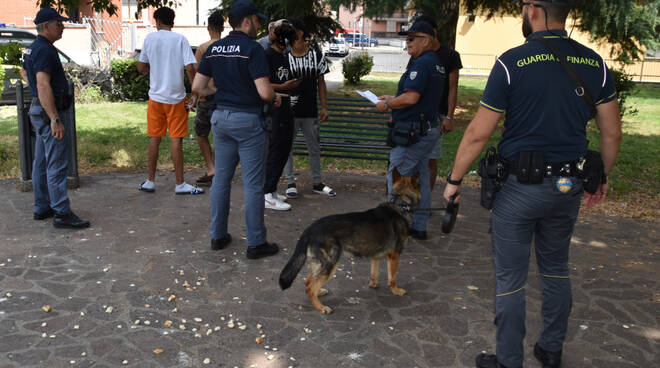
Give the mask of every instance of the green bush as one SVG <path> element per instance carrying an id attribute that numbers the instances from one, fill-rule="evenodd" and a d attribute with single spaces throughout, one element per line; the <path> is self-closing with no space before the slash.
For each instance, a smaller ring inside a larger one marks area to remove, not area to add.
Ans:
<path id="1" fill-rule="evenodd" d="M 369 74 L 373 66 L 373 57 L 365 53 L 360 55 L 346 57 L 342 62 L 342 72 L 344 76 L 348 83 L 354 85 L 359 83 L 361 78 Z"/>
<path id="2" fill-rule="evenodd" d="M 1 96 L 4 90 L 4 77 L 5 73 L 4 68 L 0 63 L 0 96 Z"/>
<path id="3" fill-rule="evenodd" d="M 112 88 L 112 97 L 118 100 L 141 101 L 148 100 L 149 82 L 149 76 L 142 75 L 137 70 L 137 59 L 130 59 L 126 60 L 111 60 L 111 74 L 113 83 Z"/>
<path id="4" fill-rule="evenodd" d="M 0 44 L 0 64 L 20 66 L 22 65 L 22 47 L 18 43 L 14 42 L 9 42 L 5 44 Z"/>
<path id="5" fill-rule="evenodd" d="M 2 95 L 4 88 L 5 68 L 12 69 L 17 73 L 20 65 L 21 67 L 22 61 L 22 54 L 21 47 L 18 43 L 14 42 L 9 42 L 5 44 L 0 44 L 0 95 Z M 14 66 L 14 68 L 6 67 L 9 65 Z"/>

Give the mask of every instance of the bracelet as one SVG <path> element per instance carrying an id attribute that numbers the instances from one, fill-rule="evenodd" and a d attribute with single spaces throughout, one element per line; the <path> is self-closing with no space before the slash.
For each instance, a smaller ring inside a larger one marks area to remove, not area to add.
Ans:
<path id="1" fill-rule="evenodd" d="M 462 178 L 458 180 L 452 180 L 451 177 L 452 172 L 450 171 L 446 179 L 449 184 L 456 185 L 461 185 L 462 181 Z"/>

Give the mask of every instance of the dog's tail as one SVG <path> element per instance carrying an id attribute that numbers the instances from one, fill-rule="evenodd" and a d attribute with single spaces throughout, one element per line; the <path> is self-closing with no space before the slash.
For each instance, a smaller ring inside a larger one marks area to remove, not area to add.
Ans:
<path id="1" fill-rule="evenodd" d="M 307 255 L 307 250 L 309 241 L 309 237 L 303 234 L 297 244 L 294 253 L 280 274 L 279 283 L 282 290 L 289 288 L 306 261 Z"/>

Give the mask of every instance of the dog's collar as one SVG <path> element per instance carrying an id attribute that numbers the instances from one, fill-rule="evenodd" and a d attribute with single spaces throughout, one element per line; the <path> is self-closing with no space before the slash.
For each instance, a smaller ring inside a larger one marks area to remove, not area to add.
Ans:
<path id="1" fill-rule="evenodd" d="M 388 202 L 400 208 L 401 208 L 402 211 L 409 213 L 413 212 L 411 207 L 409 204 L 402 200 L 398 198 L 393 198 Z"/>

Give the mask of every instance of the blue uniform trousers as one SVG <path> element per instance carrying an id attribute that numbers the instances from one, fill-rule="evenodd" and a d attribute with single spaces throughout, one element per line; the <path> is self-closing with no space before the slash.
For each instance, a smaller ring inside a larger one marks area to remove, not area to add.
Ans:
<path id="1" fill-rule="evenodd" d="M 53 138 L 52 133 L 50 119 L 45 113 L 38 100 L 34 97 L 29 111 L 30 119 L 36 133 L 32 174 L 32 180 L 34 200 L 34 213 L 43 213 L 47 211 L 49 207 L 59 214 L 67 214 L 71 212 L 67 189 L 68 157 L 68 149 L 66 137 L 60 140 Z M 62 121 L 65 127 L 65 136 L 71 133 L 70 123 Z"/>
<path id="2" fill-rule="evenodd" d="M 393 147 L 390 152 L 390 163 L 388 169 L 387 179 L 388 199 L 392 189 L 392 173 L 395 167 L 402 176 L 412 176 L 419 172 L 420 176 L 420 197 L 419 208 L 431 208 L 431 199 L 430 182 L 428 164 L 429 157 L 440 135 L 438 127 L 432 129 L 416 143 L 407 147 L 399 146 Z M 426 211 L 414 211 L 413 218 L 412 228 L 419 231 L 426 231 L 426 227 L 430 213 L 427 209 Z"/>
<path id="3" fill-rule="evenodd" d="M 523 341 L 525 334 L 525 286 L 528 272 L 531 242 L 534 241 L 538 270 L 542 288 L 542 314 L 543 324 L 538 343 L 546 351 L 561 352 L 572 304 L 572 299 L 568 265 L 569 247 L 582 196 L 582 181 L 572 177 L 573 186 L 569 192 L 561 193 L 555 187 L 553 179 L 547 178 L 540 184 L 520 184 L 514 175 L 510 175 L 495 199 L 491 220 L 493 253 L 496 280 L 495 323 L 497 327 L 496 342 L 496 353 L 499 362 L 508 367 L 521 367 L 523 359 Z"/>
<path id="4" fill-rule="evenodd" d="M 266 241 L 266 229 L 264 223 L 264 189 L 265 164 L 268 146 L 268 135 L 264 128 L 264 121 L 259 114 L 216 109 L 213 113 L 211 120 L 215 152 L 215 176 L 212 183 L 210 198 L 210 237 L 216 239 L 221 238 L 227 234 L 230 199 L 231 182 L 237 165 L 240 159 L 241 165 L 241 172 L 244 189 L 244 201 L 246 228 L 246 237 L 248 246 L 254 246 L 262 244 Z"/>

